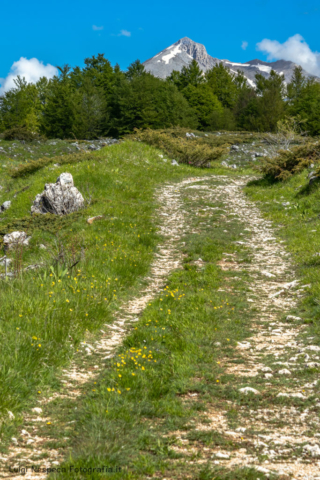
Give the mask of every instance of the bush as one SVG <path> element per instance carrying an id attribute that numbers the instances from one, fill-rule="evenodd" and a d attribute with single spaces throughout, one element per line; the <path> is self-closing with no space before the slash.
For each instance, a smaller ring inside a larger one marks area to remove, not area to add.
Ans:
<path id="1" fill-rule="evenodd" d="M 36 160 L 29 161 L 28 163 L 18 165 L 17 167 L 11 169 L 9 173 L 12 178 L 17 178 L 26 176 L 31 174 L 52 163 L 57 163 L 61 165 L 66 164 L 78 163 L 83 161 L 90 160 L 92 154 L 88 153 L 75 153 L 67 155 L 48 158 L 40 158 Z"/>
<path id="2" fill-rule="evenodd" d="M 153 130 L 149 129 L 145 130 L 136 129 L 134 134 L 130 134 L 126 138 L 135 141 L 142 141 L 152 146 L 154 146 L 164 151 L 170 158 L 175 159 L 183 163 L 190 164 L 199 167 L 209 166 L 210 162 L 218 159 L 223 155 L 228 152 L 230 146 L 234 144 L 250 143 L 254 140 L 259 138 L 259 134 L 253 135 L 249 133 L 223 133 L 219 135 L 201 132 L 185 128 L 175 127 L 177 128 Z M 187 137 L 186 134 L 192 132 L 196 137 Z"/>
<path id="3" fill-rule="evenodd" d="M 319 163 L 320 161 L 320 141 L 316 143 L 308 143 L 304 145 L 294 147 L 290 150 L 279 150 L 278 155 L 272 158 L 268 157 L 262 160 L 261 164 L 254 168 L 261 172 L 265 175 L 264 176 L 272 180 L 279 180 L 284 181 L 286 180 L 296 173 L 300 172 L 312 164 Z"/>
<path id="4" fill-rule="evenodd" d="M 27 142 L 31 142 L 35 140 L 45 140 L 45 138 L 37 133 L 36 132 L 32 132 L 25 127 L 21 126 L 17 126 L 7 130 L 3 132 L 2 136 L 3 136 L 4 140 L 18 140 Z"/>
<path id="5" fill-rule="evenodd" d="M 191 138 L 185 137 L 188 130 L 184 129 L 154 130 L 148 129 L 143 131 L 136 129 L 134 134 L 128 135 L 127 138 L 138 141 L 142 141 L 148 144 L 156 147 L 164 151 L 170 158 L 175 159 L 181 163 L 190 164 L 199 167 L 204 167 L 209 166 L 210 162 L 218 159 L 227 152 L 230 145 L 212 146 L 206 137 L 199 136 Z"/>

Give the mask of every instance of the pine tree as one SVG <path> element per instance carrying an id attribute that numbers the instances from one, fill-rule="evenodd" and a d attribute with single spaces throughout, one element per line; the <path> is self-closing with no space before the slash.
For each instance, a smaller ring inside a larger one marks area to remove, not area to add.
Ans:
<path id="1" fill-rule="evenodd" d="M 141 64 L 140 60 L 137 60 L 130 64 L 130 65 L 128 68 L 127 72 L 125 72 L 125 75 L 128 80 L 132 80 L 134 78 L 138 76 L 140 76 L 146 73 L 144 66 Z"/>
<path id="2" fill-rule="evenodd" d="M 61 76 L 55 76 L 50 82 L 50 88 L 48 92 L 46 103 L 43 111 L 43 115 L 41 129 L 44 134 L 51 138 L 70 138 L 72 135 L 72 128 L 74 120 L 74 111 L 72 101 L 73 95 L 72 83 L 70 77 L 70 67 L 66 65 L 63 67 L 58 67 Z"/>
<path id="3" fill-rule="evenodd" d="M 211 116 L 214 111 L 221 114 L 223 113 L 223 108 L 217 97 L 213 93 L 209 86 L 207 84 L 203 84 L 196 86 L 189 84 L 182 92 L 188 101 L 189 105 L 193 108 L 197 115 L 199 126 L 203 129 L 208 128 L 211 124 Z"/>
<path id="4" fill-rule="evenodd" d="M 211 69 L 206 72 L 206 79 L 208 84 L 223 106 L 229 109 L 233 109 L 236 103 L 238 94 L 238 90 L 237 85 L 234 80 L 235 76 L 231 74 L 229 70 L 221 63 L 217 64 Z"/>
<path id="5" fill-rule="evenodd" d="M 110 99 L 110 103 L 108 109 L 110 116 L 109 130 L 112 135 L 119 136 L 132 132 L 134 128 L 164 128 L 177 125 L 184 126 L 197 127 L 197 121 L 194 111 L 190 107 L 187 101 L 174 85 L 146 73 L 142 75 L 134 77 L 130 82 L 128 79 L 120 79 Z"/>
<path id="6" fill-rule="evenodd" d="M 73 119 L 72 132 L 78 139 L 92 139 L 102 135 L 106 126 L 108 118 L 107 113 L 107 104 L 103 89 L 95 86 L 91 78 L 85 77 L 81 87 L 74 92 L 72 98 Z"/>
<path id="7" fill-rule="evenodd" d="M 171 75 L 166 79 L 174 84 L 175 84 L 180 91 L 187 87 L 189 85 L 196 87 L 204 83 L 205 79 L 202 71 L 199 67 L 197 62 L 193 59 L 190 64 L 186 67 L 185 65 L 182 69 L 181 72 L 173 71 Z"/>

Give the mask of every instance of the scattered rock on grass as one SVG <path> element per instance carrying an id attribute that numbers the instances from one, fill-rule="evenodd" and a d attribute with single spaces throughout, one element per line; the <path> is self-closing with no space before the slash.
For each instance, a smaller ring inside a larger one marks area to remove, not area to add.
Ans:
<path id="1" fill-rule="evenodd" d="M 95 221 L 103 219 L 103 216 L 101 215 L 93 217 L 87 219 L 87 223 L 90 224 L 91 224 Z"/>
<path id="2" fill-rule="evenodd" d="M 5 201 L 0 207 L 0 212 L 4 212 L 4 211 L 9 209 L 11 205 L 11 201 Z"/>
<path id="3" fill-rule="evenodd" d="M 84 205 L 84 200 L 82 195 L 74 185 L 73 178 L 70 173 L 62 173 L 58 178 L 55 184 L 45 184 L 45 188 L 43 192 L 37 195 L 31 208 L 31 213 L 45 214 L 48 213 L 59 215 L 64 215 L 80 210 Z"/>
<path id="4" fill-rule="evenodd" d="M 242 393 L 248 394 L 249 393 L 259 394 L 261 393 L 257 390 L 251 387 L 245 387 L 238 390 Z"/>
<path id="5" fill-rule="evenodd" d="M 23 232 L 16 231 L 9 234 L 7 234 L 3 237 L 3 241 L 5 249 L 7 249 L 20 245 L 28 246 L 31 236 L 29 236 L 24 232 Z"/>

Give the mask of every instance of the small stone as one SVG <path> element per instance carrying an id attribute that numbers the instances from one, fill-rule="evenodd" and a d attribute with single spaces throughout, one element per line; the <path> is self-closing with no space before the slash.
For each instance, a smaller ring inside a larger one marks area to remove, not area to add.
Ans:
<path id="1" fill-rule="evenodd" d="M 300 322 L 301 318 L 301 317 L 294 316 L 290 315 L 289 314 L 286 318 L 286 320 L 291 321 L 289 320 L 294 321 L 296 320 L 297 321 L 299 320 Z"/>
<path id="2" fill-rule="evenodd" d="M 320 449 L 318 445 L 306 445 L 302 448 L 306 451 L 311 454 L 312 457 L 320 457 Z"/>
<path id="3" fill-rule="evenodd" d="M 35 407 L 31 410 L 34 412 L 38 414 L 41 414 L 42 413 L 42 409 L 39 407 Z"/>
<path id="4" fill-rule="evenodd" d="M 95 221 L 100 220 L 104 218 L 102 215 L 97 216 L 93 217 L 87 219 L 87 223 L 90 224 L 91 224 Z"/>
<path id="5" fill-rule="evenodd" d="M 172 160 L 171 163 L 171 165 L 178 166 L 179 166 L 178 162 L 176 160 Z"/>
<path id="6" fill-rule="evenodd" d="M 11 201 L 5 201 L 0 207 L 0 212 L 4 212 L 4 211 L 9 209 L 11 206 Z"/>
<path id="7" fill-rule="evenodd" d="M 29 236 L 24 232 L 23 232 L 16 231 L 9 234 L 7 234 L 3 237 L 3 241 L 5 248 L 5 249 L 15 247 L 13 246 L 21 245 L 28 246 L 31 236 Z"/>
<path id="8" fill-rule="evenodd" d="M 48 248 L 43 244 L 40 244 L 39 247 L 40 249 L 45 250 Z"/>
<path id="9" fill-rule="evenodd" d="M 291 372 L 287 369 L 283 369 L 278 372 L 280 375 L 291 375 Z"/>
<path id="10" fill-rule="evenodd" d="M 10 419 L 14 419 L 15 417 L 15 416 L 12 412 L 8 410 L 8 415 Z"/>
<path id="11" fill-rule="evenodd" d="M 320 351 L 320 347 L 319 346 L 315 346 L 311 345 L 312 346 L 305 347 L 309 350 L 316 351 Z"/>
<path id="12" fill-rule="evenodd" d="M 262 367 L 261 370 L 263 372 L 272 372 L 272 369 L 270 367 L 264 366 L 266 367 Z"/>
<path id="13" fill-rule="evenodd" d="M 227 454 L 225 454 L 221 452 L 217 452 L 216 454 L 215 452 L 215 457 L 222 459 L 228 459 L 231 457 Z"/>
<path id="14" fill-rule="evenodd" d="M 259 394 L 261 393 L 257 390 L 253 388 L 249 387 L 245 387 L 238 390 L 242 393 L 248 394 L 249 393 Z"/>
<path id="15" fill-rule="evenodd" d="M 14 437 L 11 438 L 11 439 L 14 444 L 18 444 L 18 440 Z"/>

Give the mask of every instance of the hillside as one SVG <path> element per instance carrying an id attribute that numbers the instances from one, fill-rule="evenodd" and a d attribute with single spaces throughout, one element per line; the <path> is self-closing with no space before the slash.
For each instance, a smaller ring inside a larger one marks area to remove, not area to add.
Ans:
<path id="1" fill-rule="evenodd" d="M 286 150 L 279 156 L 288 175 L 286 181 L 277 181 L 266 167 L 277 163 L 265 136 L 248 133 L 209 133 L 173 128 L 161 131 L 139 131 L 116 144 L 105 141 L 98 151 L 80 151 L 78 143 L 59 140 L 24 142 L 0 140 L 0 205 L 9 201 L 12 205 L 0 212 L 0 330 L 2 345 L 0 352 L 0 478 L 27 479 L 100 479 L 135 480 L 148 479 L 251 480 L 317 478 L 320 458 L 319 427 L 319 369 L 320 335 L 319 320 L 320 250 L 319 199 L 319 143 L 297 137 L 289 167 L 284 160 L 291 154 Z M 81 208 L 69 214 L 30 214 L 34 199 L 46 188 L 48 192 L 67 172 L 73 176 L 74 186 L 66 185 L 61 196 L 63 203 L 75 187 L 84 198 Z M 188 141 L 198 152 L 224 148 L 199 169 L 188 162 Z M 28 243 L 4 248 L 5 235 L 22 230 L 30 237 Z M 302 155 L 306 158 L 301 170 L 293 170 Z M 4 255 L 11 260 L 5 277 Z M 309 185 L 310 168 L 317 178 Z"/>
<path id="2" fill-rule="evenodd" d="M 186 37 L 184 37 L 143 63 L 145 69 L 154 75 L 161 78 L 165 78 L 171 74 L 173 70 L 181 71 L 182 68 L 189 65 L 193 59 L 197 61 L 200 68 L 205 72 L 215 66 L 216 64 L 221 63 L 235 74 L 238 69 L 244 74 L 251 86 L 255 85 L 255 74 L 258 73 L 268 78 L 271 69 L 275 70 L 278 74 L 283 74 L 287 83 L 290 82 L 294 69 L 297 65 L 293 62 L 282 60 L 268 63 L 257 59 L 249 61 L 245 63 L 238 63 L 223 59 L 219 59 L 211 56 L 207 53 L 205 46 Z M 304 75 L 308 77 L 308 72 L 303 71 Z"/>

